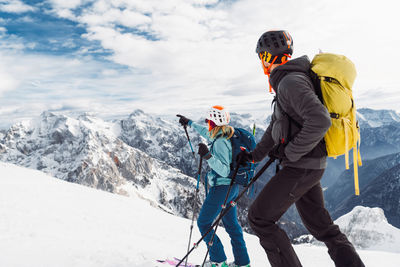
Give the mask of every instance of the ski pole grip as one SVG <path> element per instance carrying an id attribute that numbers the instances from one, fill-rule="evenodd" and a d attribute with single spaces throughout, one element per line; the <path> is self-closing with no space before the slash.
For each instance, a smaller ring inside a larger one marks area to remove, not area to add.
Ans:
<path id="1" fill-rule="evenodd" d="M 200 157 L 199 165 L 198 172 L 198 173 L 196 174 L 201 175 L 201 169 L 202 165 L 203 157 Z"/>

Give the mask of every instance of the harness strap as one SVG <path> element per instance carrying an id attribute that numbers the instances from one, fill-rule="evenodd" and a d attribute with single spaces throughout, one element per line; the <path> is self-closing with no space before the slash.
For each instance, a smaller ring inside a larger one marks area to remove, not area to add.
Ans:
<path id="1" fill-rule="evenodd" d="M 341 119 L 343 126 L 345 134 L 345 164 L 346 170 L 349 169 L 349 151 L 350 147 L 349 146 L 348 133 L 348 129 L 347 125 L 349 124 L 345 123 L 350 121 L 345 119 L 346 118 L 341 118 Z"/>
<path id="2" fill-rule="evenodd" d="M 357 144 L 355 144 L 353 148 L 353 157 L 354 175 L 354 179 L 355 191 L 355 195 L 359 195 L 360 193 L 359 188 L 358 171 L 358 165 L 357 156 L 359 153 L 359 152 L 357 148 Z"/>
<path id="3" fill-rule="evenodd" d="M 361 166 L 362 166 L 362 162 L 360 153 L 361 139 L 360 131 L 359 127 L 357 132 L 358 136 L 358 165 Z"/>
<path id="4" fill-rule="evenodd" d="M 357 124 L 354 119 L 353 132 L 353 134 L 354 138 L 358 138 L 356 142 L 354 142 L 353 151 L 353 158 L 354 174 L 355 194 L 355 195 L 359 195 L 360 193 L 359 189 L 358 170 L 358 166 L 362 166 L 362 164 L 360 152 L 359 148 L 361 143 L 360 134 L 360 130 L 358 129 L 357 131 Z M 353 108 L 353 115 L 355 119 L 355 108 Z"/>

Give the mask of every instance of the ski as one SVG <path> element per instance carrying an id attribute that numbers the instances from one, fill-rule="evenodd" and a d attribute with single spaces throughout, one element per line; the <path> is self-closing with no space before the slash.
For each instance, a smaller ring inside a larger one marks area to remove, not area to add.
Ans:
<path id="1" fill-rule="evenodd" d="M 175 257 L 173 259 L 157 260 L 157 262 L 165 264 L 174 265 L 172 266 L 177 266 L 177 265 L 180 261 L 181 260 Z M 188 264 L 187 262 L 186 267 L 200 267 L 200 265 L 189 263 Z M 186 264 L 182 263 L 178 266 L 186 266 L 184 265 Z"/>

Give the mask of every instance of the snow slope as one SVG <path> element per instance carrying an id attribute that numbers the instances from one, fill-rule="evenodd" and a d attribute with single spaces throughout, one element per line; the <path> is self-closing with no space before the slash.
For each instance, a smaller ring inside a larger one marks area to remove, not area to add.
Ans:
<path id="1" fill-rule="evenodd" d="M 122 196 L 55 179 L 38 171 L 27 169 L 10 164 L 0 162 L 0 266 L 15 267 L 69 267 L 73 266 L 92 267 L 127 267 L 137 266 L 141 267 L 158 266 L 154 259 L 185 255 L 190 221 L 164 212 L 151 206 L 148 202 L 138 198 Z M 334 266 L 326 252 L 326 248 L 309 245 L 294 246 L 304 266 Z M 384 252 L 361 250 L 360 254 L 368 267 L 396 267 L 400 261 L 400 254 Z M 265 255 L 256 237 L 246 234 L 245 238 L 247 243 L 253 267 L 262 266 L 269 266 Z M 190 261 L 200 262 L 205 254 L 205 247 L 203 243 L 190 257 Z M 229 259 L 233 260 L 227 235 L 220 229 L 219 233 L 225 245 Z M 195 227 L 193 242 L 200 237 Z"/>

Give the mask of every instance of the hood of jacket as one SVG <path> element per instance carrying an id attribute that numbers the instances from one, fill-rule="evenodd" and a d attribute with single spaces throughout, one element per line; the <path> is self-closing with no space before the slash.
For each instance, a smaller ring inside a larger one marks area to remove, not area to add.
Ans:
<path id="1" fill-rule="evenodd" d="M 304 73 L 308 75 L 310 70 L 311 64 L 309 59 L 305 54 L 304 56 L 288 61 L 286 64 L 278 66 L 271 72 L 269 80 L 272 87 L 275 91 L 276 92 L 278 88 L 279 83 L 288 73 L 293 72 L 300 72 Z"/>

